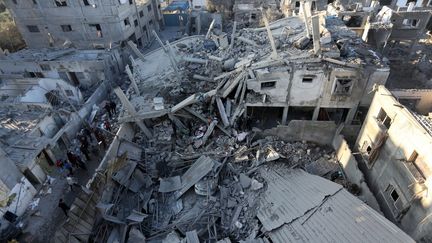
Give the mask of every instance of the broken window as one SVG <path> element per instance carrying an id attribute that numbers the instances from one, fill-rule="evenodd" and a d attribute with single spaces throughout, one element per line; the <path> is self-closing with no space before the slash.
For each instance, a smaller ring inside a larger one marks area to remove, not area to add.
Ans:
<path id="1" fill-rule="evenodd" d="M 17 4 L 17 0 L 13 0 L 11 1 L 15 4 Z"/>
<path id="2" fill-rule="evenodd" d="M 94 30 L 96 33 L 97 37 L 102 38 L 103 36 L 100 24 L 90 24 L 88 25 L 92 28 L 94 28 Z"/>
<path id="3" fill-rule="evenodd" d="M 305 83 L 312 83 L 315 77 L 316 76 L 312 76 L 308 75 L 310 76 L 303 76 L 302 82 Z"/>
<path id="4" fill-rule="evenodd" d="M 416 181 L 420 183 L 424 183 L 427 178 L 431 173 L 431 171 L 428 165 L 421 159 L 419 157 L 418 153 L 414 150 L 411 155 L 407 160 L 407 167 L 416 180 Z"/>
<path id="5" fill-rule="evenodd" d="M 392 120 L 391 119 L 383 109 L 381 108 L 376 119 L 388 129 L 390 128 Z"/>
<path id="6" fill-rule="evenodd" d="M 44 71 L 50 71 L 51 69 L 49 65 L 47 64 L 40 64 L 41 69 Z"/>
<path id="7" fill-rule="evenodd" d="M 39 26 L 33 25 L 28 25 L 27 27 L 30 33 L 31 32 L 40 32 L 39 28 L 37 27 Z"/>
<path id="8" fill-rule="evenodd" d="M 274 88 L 276 85 L 276 81 L 271 81 L 269 82 L 262 82 L 261 85 L 261 89 Z"/>
<path id="9" fill-rule="evenodd" d="M 134 26 L 137 27 L 138 25 L 138 20 L 134 20 Z"/>
<path id="10" fill-rule="evenodd" d="M 55 3 L 57 7 L 62 7 L 67 6 L 67 1 L 65 0 L 55 0 Z"/>
<path id="11" fill-rule="evenodd" d="M 383 193 L 390 208 L 395 218 L 399 216 L 400 213 L 403 209 L 403 204 L 402 200 L 401 195 L 394 185 L 389 184 L 384 193 Z"/>
<path id="12" fill-rule="evenodd" d="M 124 19 L 124 22 L 125 26 L 130 26 L 129 18 L 125 18 L 127 19 Z"/>
<path id="13" fill-rule="evenodd" d="M 350 78 L 336 78 L 333 90 L 333 95 L 348 95 L 351 93 L 353 85 L 353 80 Z"/>
<path id="14" fill-rule="evenodd" d="M 316 11 L 317 10 L 316 1 L 312 1 L 311 4 L 311 11 Z"/>
<path id="15" fill-rule="evenodd" d="M 139 16 L 142 18 L 144 15 L 143 11 L 142 10 L 139 12 Z"/>
<path id="16" fill-rule="evenodd" d="M 129 0 L 129 4 L 132 5 L 133 4 L 133 0 Z"/>
<path id="17" fill-rule="evenodd" d="M 65 32 L 71 32 L 72 30 L 72 29 L 71 25 L 61 25 L 62 31 Z"/>
<path id="18" fill-rule="evenodd" d="M 33 4 L 37 4 L 37 1 L 36 0 L 32 0 Z"/>
<path id="19" fill-rule="evenodd" d="M 43 73 L 39 72 L 28 72 L 29 76 L 33 78 L 44 78 L 44 77 Z"/>
<path id="20" fill-rule="evenodd" d="M 295 8 L 300 8 L 300 3 L 301 2 L 297 1 L 295 3 Z"/>
<path id="21" fill-rule="evenodd" d="M 403 23 L 403 28 L 418 28 L 420 21 L 419 19 L 404 19 L 402 23 Z"/>
<path id="22" fill-rule="evenodd" d="M 250 18 L 253 20 L 257 19 L 256 18 L 256 13 L 251 13 Z"/>
<path id="23" fill-rule="evenodd" d="M 392 1 L 393 0 L 380 0 L 379 2 L 381 6 L 387 6 L 391 5 Z"/>
<path id="24" fill-rule="evenodd" d="M 147 7 L 147 10 L 150 12 L 152 9 L 152 7 L 150 3 Z"/>
<path id="25" fill-rule="evenodd" d="M 394 188 L 391 192 L 391 196 L 394 202 L 395 200 L 395 202 L 399 199 L 399 195 L 395 189 Z"/>
<path id="26" fill-rule="evenodd" d="M 151 19 L 149 22 L 149 25 L 152 25 L 153 23 L 153 21 Z"/>

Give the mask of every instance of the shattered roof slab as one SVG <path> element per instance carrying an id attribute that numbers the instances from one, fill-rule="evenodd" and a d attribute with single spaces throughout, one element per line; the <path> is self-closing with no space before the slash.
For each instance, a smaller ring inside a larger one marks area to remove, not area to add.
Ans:
<path id="1" fill-rule="evenodd" d="M 258 217 L 263 224 L 273 242 L 370 242 L 414 242 L 409 236 L 371 208 L 337 184 L 317 176 L 309 174 L 301 170 L 289 170 L 283 171 L 271 169 L 267 170 L 261 170 L 263 178 L 268 182 L 268 188 L 262 198 L 262 206 L 259 210 Z"/>

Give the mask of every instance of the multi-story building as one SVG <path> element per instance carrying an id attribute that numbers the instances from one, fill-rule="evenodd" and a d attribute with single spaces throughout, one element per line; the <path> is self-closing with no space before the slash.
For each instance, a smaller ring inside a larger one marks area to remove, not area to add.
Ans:
<path id="1" fill-rule="evenodd" d="M 65 49 L 51 48 L 49 49 L 26 49 L 0 57 L 0 80 L 5 80 L 25 78 L 51 78 L 56 79 L 60 78 L 75 86 L 82 88 L 88 88 L 98 83 L 103 80 L 115 81 L 124 68 L 122 57 L 118 48 L 114 48 L 109 50 L 79 50 L 72 48 Z"/>
<path id="2" fill-rule="evenodd" d="M 354 150 L 357 151 L 359 164 L 365 175 L 367 183 L 373 192 L 387 218 L 398 224 L 404 231 L 420 242 L 430 242 L 432 238 L 432 197 L 428 190 L 432 188 L 431 180 L 432 176 L 431 152 L 432 146 L 432 123 L 430 118 L 432 90 L 394 90 L 390 92 L 383 86 L 376 86 L 375 95 L 365 121 L 357 139 Z"/>
<path id="3" fill-rule="evenodd" d="M 67 46 L 71 46 L 79 48 L 108 48 L 116 44 L 120 44 L 124 41 L 131 40 L 137 43 L 138 46 L 146 45 L 151 40 L 151 30 L 159 30 L 160 25 L 163 21 L 160 12 L 160 6 L 156 0 L 81 0 L 77 1 L 67 0 L 23 0 L 19 1 L 15 0 L 6 0 L 5 3 L 10 10 L 25 41 L 28 47 L 35 48 Z"/>

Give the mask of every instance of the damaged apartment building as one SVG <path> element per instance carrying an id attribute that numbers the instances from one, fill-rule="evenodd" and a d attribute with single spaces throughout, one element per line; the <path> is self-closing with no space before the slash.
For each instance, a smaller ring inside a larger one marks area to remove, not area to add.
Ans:
<path id="1" fill-rule="evenodd" d="M 124 67 L 122 59 L 122 55 L 118 49 L 102 50 L 80 50 L 71 48 L 63 49 L 24 49 L 14 53 L 0 54 L 0 80 L 10 81 L 26 78 L 46 78 L 63 79 L 74 86 L 86 89 L 99 83 L 104 80 L 113 81 L 124 71 Z"/>
<path id="2" fill-rule="evenodd" d="M 431 29 L 432 1 L 425 1 L 419 0 L 417 1 L 365 1 L 362 3 L 353 3 L 343 4 L 339 2 L 335 2 L 329 6 L 329 14 L 337 16 L 343 20 L 348 27 L 356 32 L 366 42 L 370 44 L 389 58 L 396 59 L 400 59 L 412 54 L 413 47 L 422 39 L 426 37 L 426 31 Z"/>
<path id="3" fill-rule="evenodd" d="M 432 90 L 397 90 L 389 91 L 383 86 L 378 86 L 375 91 L 375 95 L 355 145 L 355 149 L 358 153 L 357 157 L 368 184 L 378 200 L 385 215 L 418 241 L 427 242 L 432 241 L 432 221 L 430 217 L 432 210 L 431 204 L 432 198 L 430 194 L 432 166 L 430 161 L 431 153 L 432 130 L 430 113 L 432 109 L 431 104 Z"/>
<path id="4" fill-rule="evenodd" d="M 351 122 L 359 105 L 369 105 L 372 99 L 373 84 L 385 84 L 389 71 L 384 61 L 338 19 L 316 16 L 306 23 L 299 17 L 293 16 L 270 23 L 264 18 L 265 28 L 235 30 L 224 40 L 220 30 L 212 29 L 205 36 L 189 36 L 173 42 L 162 43 L 160 48 L 144 55 L 137 51 L 126 68 L 131 84 L 126 90 L 118 87 L 113 90 L 123 105 L 118 120 L 121 125 L 97 171 L 87 185 L 89 191 L 81 193 L 73 203 L 69 220 L 57 230 L 55 237 L 57 242 L 183 242 L 320 242 L 415 242 L 412 238 L 382 216 L 377 202 L 366 184 L 353 155 L 338 129 L 318 125 L 335 121 Z M 266 130 L 257 128 L 270 121 L 278 121 L 282 124 L 287 121 L 302 123 L 303 128 L 293 129 L 288 126 L 270 124 Z M 313 125 L 308 127 L 306 120 L 315 120 Z M 256 122 L 251 129 L 248 118 Z M 303 39 L 310 33 L 312 42 Z"/>
<path id="5" fill-rule="evenodd" d="M 128 40 L 134 41 L 139 46 L 144 46 L 150 43 L 152 38 L 151 31 L 154 30 L 158 31 L 164 25 L 159 2 L 155 0 L 83 0 L 76 1 L 66 0 L 39 1 L 41 0 L 28 1 L 6 0 L 5 3 L 11 12 L 26 43 L 29 48 L 60 47 L 64 46 L 88 49 L 93 48 L 110 48 Z"/>
<path id="6" fill-rule="evenodd" d="M 220 47 L 215 54 L 206 54 L 205 50 L 192 52 L 195 47 L 185 48 L 183 44 L 164 46 L 163 50 L 155 51 L 149 61 L 137 59 L 132 63 L 132 70 L 138 70 L 131 79 L 136 80 L 152 77 L 141 71 L 153 67 L 178 70 L 175 63 L 183 61 L 191 62 L 187 73 L 183 72 L 189 79 L 196 80 L 200 86 L 213 84 L 209 80 L 222 81 L 227 89 L 222 97 L 238 108 L 230 107 L 235 114 L 235 120 L 241 115 L 249 117 L 265 126 L 273 126 L 278 124 L 286 124 L 291 120 L 334 121 L 350 124 L 355 120 L 358 108 L 367 107 L 370 103 L 372 97 L 368 94 L 374 84 L 385 84 L 389 73 L 389 68 L 385 62 L 340 21 L 332 18 L 316 17 L 311 24 L 305 25 L 301 18 L 292 17 L 272 23 L 270 35 L 265 27 L 248 32 L 243 30 L 229 37 L 233 43 L 228 45 L 227 34 L 208 34 Z M 309 36 L 314 32 L 315 43 L 310 43 Z M 261 49 L 270 39 L 270 44 L 265 51 Z M 198 67 L 203 65 L 209 68 L 193 71 Z M 197 37 L 191 36 L 186 41 L 193 42 Z M 271 56 L 263 60 L 263 52 Z M 224 118 L 225 127 L 231 123 Z M 216 70 L 227 71 L 218 74 Z M 227 97 L 234 90 L 235 95 Z M 272 123 L 266 125 L 266 120 Z M 283 61 L 282 57 L 289 61 Z M 234 43 L 241 46 L 236 47 Z"/>

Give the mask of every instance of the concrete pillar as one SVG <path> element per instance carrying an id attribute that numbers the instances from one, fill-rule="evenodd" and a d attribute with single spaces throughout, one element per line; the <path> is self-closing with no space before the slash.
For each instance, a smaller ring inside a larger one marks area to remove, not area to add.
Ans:
<path id="1" fill-rule="evenodd" d="M 276 47 L 274 39 L 270 28 L 269 23 L 265 15 L 263 14 L 262 14 L 265 25 L 270 42 L 271 46 L 273 51 L 271 57 L 273 58 L 277 58 L 278 56 Z"/>
<path id="2" fill-rule="evenodd" d="M 320 31 L 319 16 L 317 15 L 313 16 L 312 17 L 312 31 L 313 37 L 314 53 L 317 54 L 319 53 L 321 48 L 320 43 Z"/>
<path id="3" fill-rule="evenodd" d="M 318 106 L 316 107 L 315 107 L 312 119 L 313 121 L 317 121 L 319 114 L 320 108 L 322 107 Z"/>
<path id="4" fill-rule="evenodd" d="M 139 97 L 140 93 L 140 92 L 136 82 L 135 78 L 132 73 L 129 67 L 129 65 L 126 65 L 125 70 L 131 82 L 133 89 L 134 87 L 135 92 Z"/>
<path id="5" fill-rule="evenodd" d="M 282 124 L 282 125 L 286 125 L 287 123 L 287 118 L 288 114 L 289 106 L 287 106 L 283 108 L 282 121 L 281 120 Z"/>
<path id="6" fill-rule="evenodd" d="M 302 1 L 300 6 L 302 13 L 303 11 L 303 16 L 306 29 L 308 39 L 309 38 L 311 37 L 311 33 L 308 19 L 307 12 L 305 4 L 305 1 Z"/>
<path id="7" fill-rule="evenodd" d="M 115 94 L 117 95 L 123 105 L 131 116 L 136 116 L 137 114 L 136 110 L 135 109 L 132 104 L 131 104 L 122 90 L 118 87 L 114 89 Z M 152 134 L 151 131 L 147 128 L 142 120 L 136 119 L 138 120 L 135 120 L 136 123 L 144 133 L 149 139 L 152 138 Z"/>
<path id="8" fill-rule="evenodd" d="M 356 106 L 352 108 L 351 107 L 344 122 L 349 125 L 351 124 L 356 114 L 358 106 Z"/>

